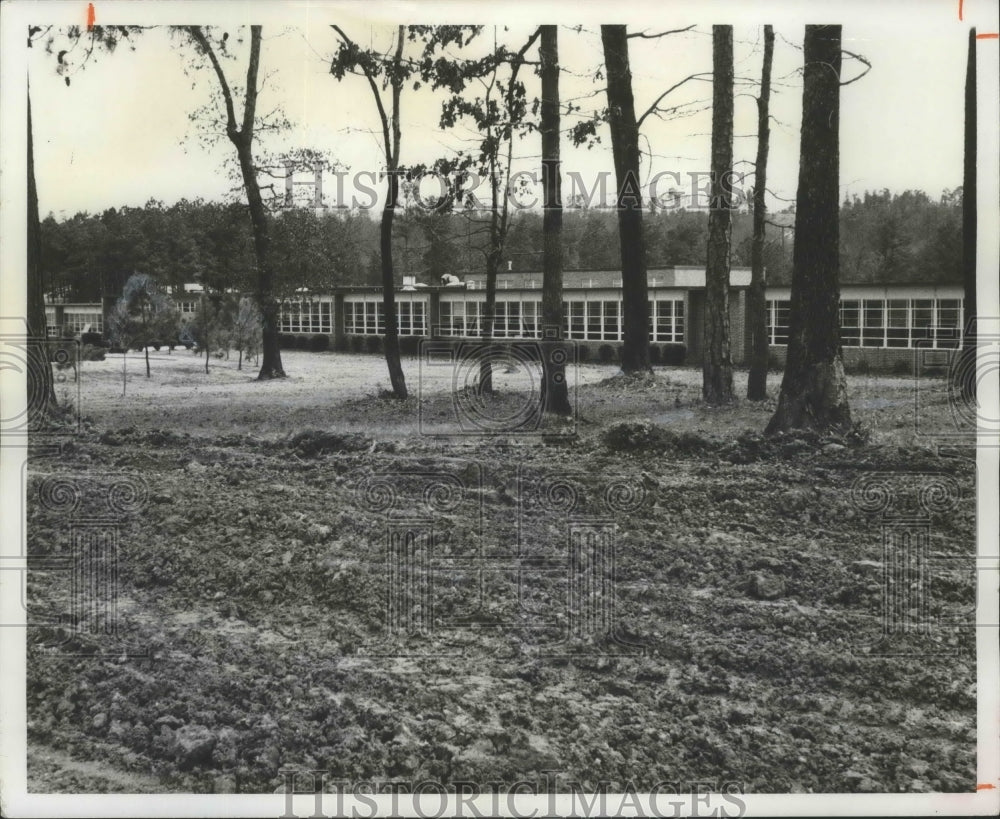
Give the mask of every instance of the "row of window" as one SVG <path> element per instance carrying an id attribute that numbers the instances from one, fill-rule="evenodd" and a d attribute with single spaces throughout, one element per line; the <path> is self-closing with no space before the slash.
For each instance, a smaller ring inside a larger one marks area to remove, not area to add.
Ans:
<path id="1" fill-rule="evenodd" d="M 621 341 L 622 337 L 622 306 L 619 300 L 588 301 L 574 300 L 563 303 L 564 334 L 569 339 Z M 540 300 L 497 302 L 492 336 L 499 338 L 510 337 L 537 338 L 542 336 L 542 312 Z M 684 303 L 682 299 L 659 299 L 649 301 L 650 339 L 659 342 L 684 342 Z M 480 302 L 441 302 L 441 331 L 443 335 L 476 336 L 481 334 L 484 304 Z"/>
<path id="2" fill-rule="evenodd" d="M 279 325 L 279 331 L 283 333 L 304 333 L 331 334 L 333 330 L 332 309 L 332 301 L 303 301 L 282 302 Z"/>
<path id="3" fill-rule="evenodd" d="M 383 301 L 345 302 L 344 333 L 349 334 L 385 334 L 385 314 Z M 427 335 L 427 324 L 426 303 L 417 301 L 401 301 L 396 304 L 398 334 L 422 336 Z"/>
<path id="4" fill-rule="evenodd" d="M 847 299 L 840 302 L 840 329 L 842 345 L 849 347 L 913 348 L 917 345 L 938 348 L 955 348 L 961 342 L 962 320 L 962 299 Z M 770 344 L 787 345 L 790 313 L 790 302 L 786 300 L 768 300 L 767 305 L 768 336 Z"/>
<path id="5" fill-rule="evenodd" d="M 100 311 L 88 312 L 64 312 L 62 327 L 56 325 L 56 314 L 54 310 L 46 310 L 47 335 L 50 337 L 73 336 L 83 332 L 103 333 L 104 327 L 103 315 Z"/>

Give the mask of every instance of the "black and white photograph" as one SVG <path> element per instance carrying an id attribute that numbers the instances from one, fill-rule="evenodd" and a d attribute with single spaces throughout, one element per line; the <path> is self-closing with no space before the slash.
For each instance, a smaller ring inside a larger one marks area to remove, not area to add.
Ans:
<path id="1" fill-rule="evenodd" d="M 6 0 L 0 7 L 0 658 L 0 811 L 6 816 L 514 816 L 995 815 L 1000 809 L 1000 400 L 1000 15 L 996 1 L 618 4 L 325 0 L 238 2 Z"/>

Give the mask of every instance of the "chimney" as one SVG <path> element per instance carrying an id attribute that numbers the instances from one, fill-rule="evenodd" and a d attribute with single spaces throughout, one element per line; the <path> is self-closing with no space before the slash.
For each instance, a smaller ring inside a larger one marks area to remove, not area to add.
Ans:
<path id="1" fill-rule="evenodd" d="M 512 271 L 512 260 L 508 260 L 507 265 L 507 271 L 510 272 Z"/>

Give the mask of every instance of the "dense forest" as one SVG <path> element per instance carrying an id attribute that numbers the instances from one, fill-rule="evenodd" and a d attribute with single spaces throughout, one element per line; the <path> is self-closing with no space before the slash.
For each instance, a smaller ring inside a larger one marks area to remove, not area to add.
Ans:
<path id="1" fill-rule="evenodd" d="M 132 272 L 146 273 L 165 286 L 198 281 L 212 288 L 248 288 L 253 280 L 254 262 L 252 239 L 244 205 L 181 201 L 169 207 L 152 200 L 141 208 L 110 209 L 99 215 L 78 214 L 60 223 L 51 215 L 42 222 L 43 263 L 51 290 L 71 300 L 88 301 L 119 292 Z M 866 193 L 846 198 L 840 212 L 842 283 L 957 283 L 961 281 L 961 187 L 935 201 L 920 191 Z M 366 213 L 293 209 L 271 215 L 278 292 L 283 296 L 300 287 L 322 289 L 330 286 L 376 284 L 379 280 L 378 222 Z M 400 211 L 394 227 L 394 255 L 397 259 L 397 278 L 414 274 L 422 281 L 435 284 L 444 273 L 460 275 L 485 267 L 485 216 L 471 213 L 437 213 L 411 206 Z M 670 209 L 646 212 L 648 266 L 704 265 L 709 215 L 703 210 Z M 607 208 L 566 208 L 562 241 L 566 269 L 617 268 L 620 256 L 615 212 Z M 513 218 L 505 259 L 516 270 L 540 270 L 542 260 L 542 215 L 534 211 L 519 211 Z M 765 256 L 770 285 L 789 284 L 794 236 L 794 214 L 790 210 L 770 216 Z M 733 218 L 732 265 L 750 265 L 752 213 L 746 208 Z"/>

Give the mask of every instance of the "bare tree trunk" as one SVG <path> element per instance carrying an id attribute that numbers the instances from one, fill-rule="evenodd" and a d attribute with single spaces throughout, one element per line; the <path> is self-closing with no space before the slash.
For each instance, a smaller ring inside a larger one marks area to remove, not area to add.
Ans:
<path id="1" fill-rule="evenodd" d="M 257 380 L 265 380 L 285 377 L 278 340 L 279 306 L 273 294 L 273 274 L 270 261 L 270 234 L 267 217 L 255 171 L 250 140 L 242 137 L 237 147 L 244 184 L 247 194 L 253 232 L 255 255 L 258 271 L 255 298 L 262 315 L 262 342 L 263 358 Z"/>
<path id="2" fill-rule="evenodd" d="M 750 340 L 750 362 L 747 393 L 748 400 L 765 400 L 768 365 L 768 339 L 766 329 L 766 271 L 764 265 L 764 250 L 766 234 L 766 185 L 769 142 L 769 104 L 774 42 L 774 34 L 772 25 L 764 25 L 764 48 L 760 95 L 757 99 L 758 121 L 758 139 L 755 166 L 755 180 L 753 200 L 753 234 L 751 250 L 751 281 L 747 296 L 747 318 Z"/>
<path id="3" fill-rule="evenodd" d="M 285 377 L 281 360 L 278 333 L 279 308 L 273 293 L 273 274 L 270 264 L 270 237 L 266 211 L 261 196 L 252 154 L 257 96 L 261 38 L 261 26 L 252 24 L 250 49 L 245 88 L 245 99 L 242 122 L 237 123 L 232 93 L 220 62 L 203 30 L 197 26 L 188 27 L 189 33 L 209 59 L 216 74 L 225 103 L 227 136 L 236 149 L 251 219 L 257 268 L 256 299 L 262 315 L 262 339 L 263 359 L 257 380 Z"/>
<path id="4" fill-rule="evenodd" d="M 952 387 L 960 390 L 964 401 L 974 405 L 977 399 L 976 378 L 976 352 L 977 348 L 976 331 L 977 304 L 976 293 L 977 235 L 977 101 L 976 44 L 976 31 L 973 27 L 969 33 L 968 55 L 965 94 L 964 153 L 962 214 L 963 232 L 963 253 L 962 262 L 964 293 L 963 307 L 965 332 L 958 366 L 952 367 Z"/>
<path id="5" fill-rule="evenodd" d="M 27 238 L 27 316 L 28 322 L 27 365 L 27 409 L 30 429 L 44 422 L 56 404 L 53 374 L 48 352 L 44 295 L 45 287 L 41 264 L 41 233 L 34 168 L 32 122 L 29 90 L 27 113 L 27 185 L 28 189 Z"/>
<path id="6" fill-rule="evenodd" d="M 625 25 L 602 25 L 601 31 L 607 74 L 607 91 L 609 118 L 617 186 L 617 203 L 622 271 L 622 311 L 623 325 L 622 370 L 626 373 L 650 372 L 649 341 L 648 289 L 639 170 L 638 128 L 634 106 L 626 29 Z"/>
<path id="7" fill-rule="evenodd" d="M 841 61 L 841 26 L 807 25 L 805 31 L 803 105 L 798 183 L 788 353 L 777 409 L 766 428 L 768 434 L 793 428 L 846 431 L 852 426 L 839 331 L 839 112 Z"/>
<path id="8" fill-rule="evenodd" d="M 242 367 L 243 352 L 242 347 L 242 345 L 239 351 L 238 364 L 238 371 L 241 371 Z"/>
<path id="9" fill-rule="evenodd" d="M 711 192 L 707 254 L 703 357 L 703 399 L 710 404 L 725 404 L 734 401 L 729 319 L 730 253 L 732 221 L 731 179 L 733 156 L 733 33 L 731 25 L 715 25 L 713 29 L 713 102 Z"/>
<path id="10" fill-rule="evenodd" d="M 493 339 L 495 326 L 496 306 L 496 281 L 500 260 L 499 238 L 497 230 L 498 215 L 494 209 L 491 227 L 491 247 L 487 257 L 486 278 L 485 282 L 486 286 L 484 309 L 481 334 L 485 347 Z M 493 391 L 492 374 L 493 370 L 490 354 L 484 354 L 480 363 L 479 390 L 481 394 L 492 395 Z"/>
<path id="11" fill-rule="evenodd" d="M 393 168 L 389 175 L 389 187 L 387 200 L 383 208 L 380 229 L 380 241 L 383 299 L 385 318 L 385 332 L 384 336 L 385 354 L 391 385 L 395 398 L 404 399 L 408 396 L 405 379 L 401 366 L 395 298 L 392 250 L 392 227 L 398 190 L 398 176 Z"/>
<path id="12" fill-rule="evenodd" d="M 150 379 L 150 369 L 148 349 L 148 342 L 144 347 L 145 360 L 146 372 L 146 377 Z"/>
<path id="13" fill-rule="evenodd" d="M 571 415 L 572 409 L 569 400 L 565 369 L 567 346 L 563 339 L 564 325 L 562 283 L 562 247 L 561 242 L 562 218 L 560 156 L 560 114 L 558 40 L 557 25 L 541 26 L 540 54 L 542 91 L 540 128 L 542 144 L 543 188 L 543 249 L 542 338 L 543 372 L 542 401 L 545 412 L 560 415 Z"/>
<path id="14" fill-rule="evenodd" d="M 485 284 L 486 288 L 481 335 L 485 347 L 493 339 L 496 311 L 496 280 L 501 258 L 501 242 L 500 219 L 498 196 L 498 183 L 496 177 L 496 163 L 491 160 L 491 200 L 490 245 L 486 261 L 486 269 Z M 492 374 L 492 362 L 489 354 L 484 352 L 480 365 L 479 390 L 481 394 L 492 395 L 493 391 Z"/>

